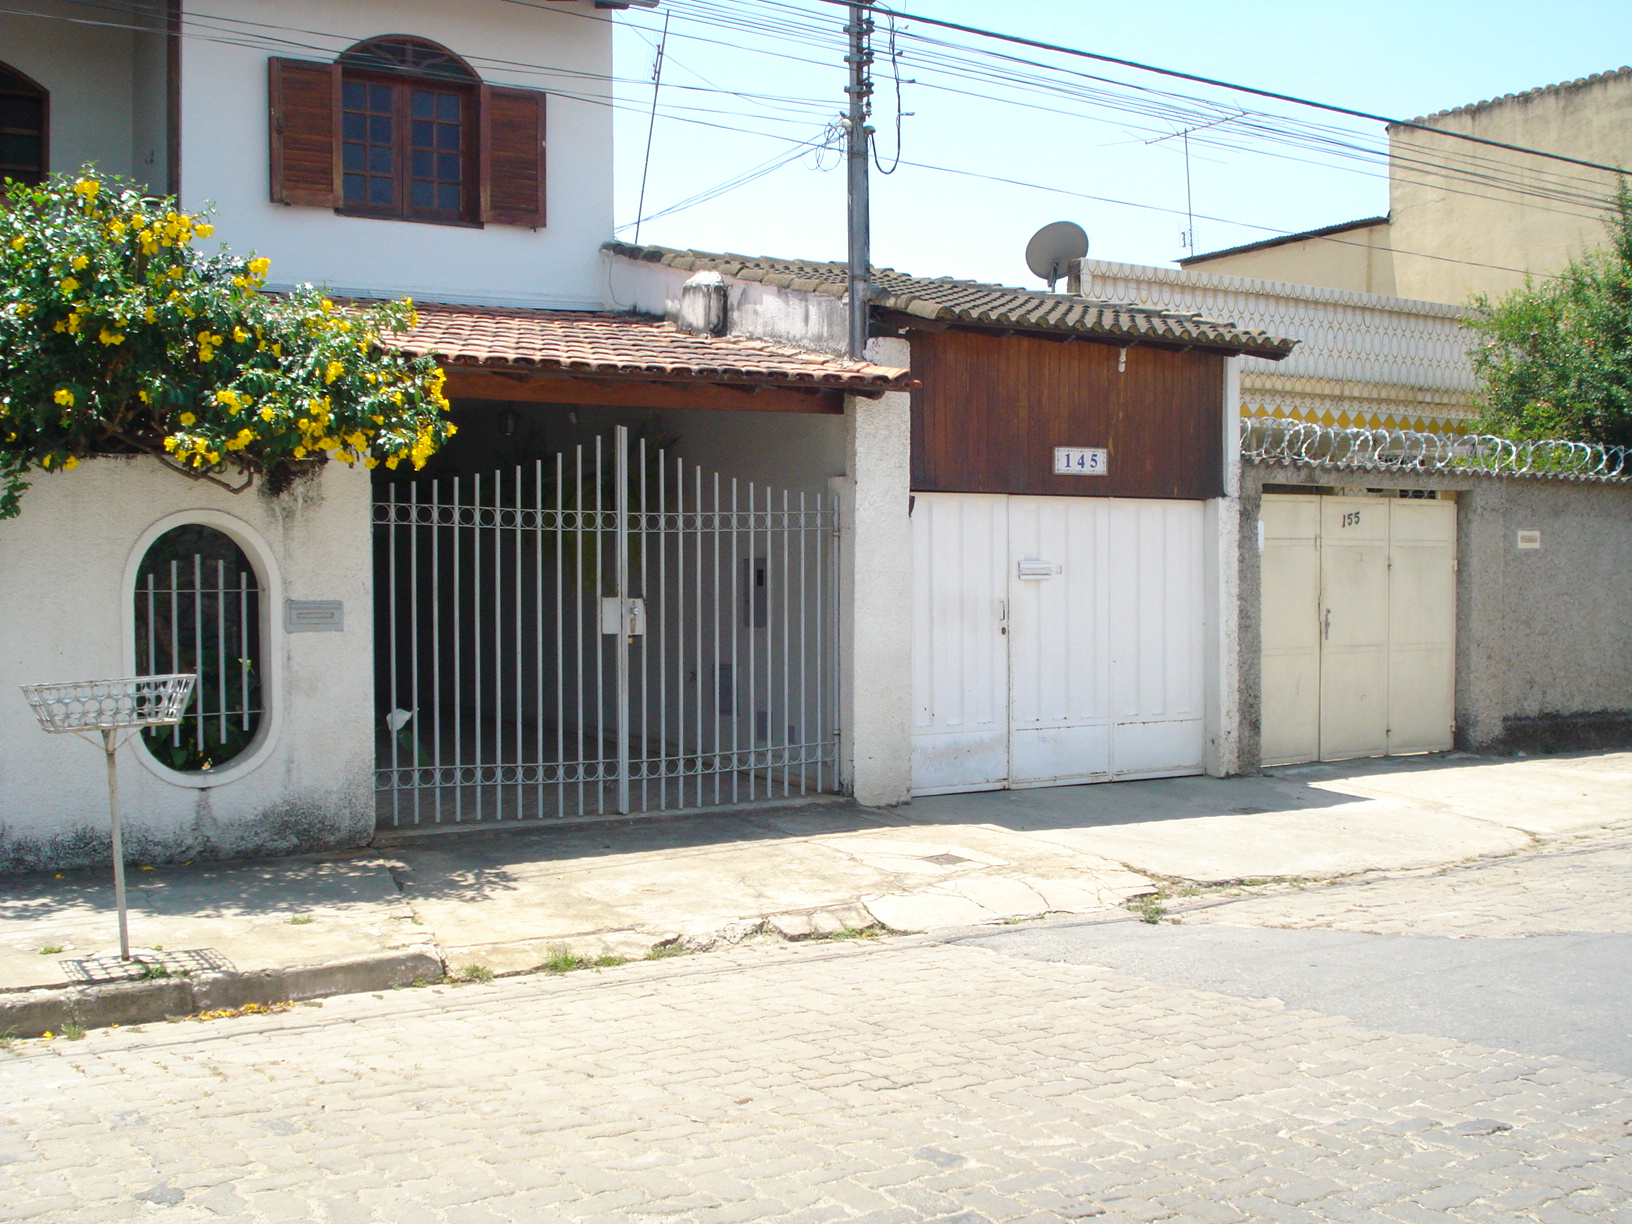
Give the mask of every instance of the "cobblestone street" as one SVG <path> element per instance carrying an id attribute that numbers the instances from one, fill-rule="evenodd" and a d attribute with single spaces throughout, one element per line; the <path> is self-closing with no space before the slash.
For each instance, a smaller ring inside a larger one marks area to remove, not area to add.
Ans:
<path id="1" fill-rule="evenodd" d="M 78 1222 L 156 1218 L 172 1221 L 735 1221 L 1010 1222 L 1453 1221 L 1632 1222 L 1632 1082 L 1597 1065 L 1361 1026 L 1338 1015 L 1153 982 L 1133 971 L 1005 954 L 991 932 L 971 939 L 930 936 L 760 945 L 592 971 L 344 997 L 270 1016 L 93 1031 L 80 1040 L 21 1041 L 0 1062 L 0 1219 Z M 1179 914 L 1184 924 L 1289 925 L 1481 938 L 1555 931 L 1628 931 L 1626 829 L 1447 870 L 1246 897 Z"/>

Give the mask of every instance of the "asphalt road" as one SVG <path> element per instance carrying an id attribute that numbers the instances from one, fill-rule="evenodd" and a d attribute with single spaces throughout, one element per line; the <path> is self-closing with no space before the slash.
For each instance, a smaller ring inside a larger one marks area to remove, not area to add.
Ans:
<path id="1" fill-rule="evenodd" d="M 1380 1031 L 1437 1036 L 1532 1055 L 1552 1055 L 1591 1063 L 1632 1076 L 1632 934 L 1569 933 L 1490 939 L 1150 923 L 1128 920 L 1065 923 L 968 937 L 960 941 L 1004 955 L 1048 962 L 1107 967 L 1157 984 L 1210 991 L 1245 999 L 1279 999 L 1290 1006 L 1339 1015 Z"/>

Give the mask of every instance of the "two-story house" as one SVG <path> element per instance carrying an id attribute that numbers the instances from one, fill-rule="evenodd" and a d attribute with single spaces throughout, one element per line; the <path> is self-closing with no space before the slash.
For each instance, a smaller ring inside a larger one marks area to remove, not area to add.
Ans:
<path id="1" fill-rule="evenodd" d="M 1238 769 L 1234 597 L 1239 353 L 1278 359 L 1291 343 L 1184 313 L 879 271 L 868 361 L 843 359 L 843 277 L 834 266 L 603 245 L 612 232 L 611 24 L 618 2 L 180 0 L 164 9 L 41 0 L 36 13 L 0 15 L 7 174 L 24 177 L 94 163 L 215 210 L 219 238 L 272 259 L 272 287 L 314 281 L 341 298 L 414 297 L 421 323 L 395 343 L 441 361 L 461 432 L 420 474 L 328 465 L 286 491 L 229 492 L 183 479 L 145 458 L 107 456 L 35 483 L 21 517 L 0 525 L 0 691 L 17 683 L 197 669 L 202 697 L 181 727 L 129 746 L 119 766 L 132 855 L 155 860 L 365 844 L 380 825 L 395 829 L 676 810 L 840 792 L 879 805 L 934 791 Z M 94 862 L 106 851 L 100 771 L 82 746 L 41 735 L 21 700 L 0 703 L 0 861 L 14 869 Z"/>

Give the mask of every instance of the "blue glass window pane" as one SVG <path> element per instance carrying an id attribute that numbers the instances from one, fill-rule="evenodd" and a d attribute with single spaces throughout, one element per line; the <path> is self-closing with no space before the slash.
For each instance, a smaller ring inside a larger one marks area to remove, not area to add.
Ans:
<path id="1" fill-rule="evenodd" d="M 434 122 L 416 121 L 412 123 L 411 134 L 411 142 L 414 147 L 421 148 L 429 148 L 433 146 Z"/>
<path id="2" fill-rule="evenodd" d="M 377 178 L 369 178 L 369 204 L 388 205 L 393 203 L 392 183 L 389 179 Z"/>
<path id="3" fill-rule="evenodd" d="M 369 92 L 370 109 L 377 112 L 389 112 L 391 108 L 391 99 L 392 87 L 385 85 L 369 85 Z"/>
<path id="4" fill-rule="evenodd" d="M 433 184 L 421 181 L 417 181 L 413 183 L 412 201 L 415 208 L 429 208 L 433 206 Z"/>
<path id="5" fill-rule="evenodd" d="M 344 82 L 342 89 L 343 106 L 348 109 L 360 110 L 365 107 L 367 91 L 365 85 L 359 82 Z"/>
<path id="6" fill-rule="evenodd" d="M 445 122 L 458 122 L 461 118 L 461 108 L 459 96 L 452 94 L 439 94 L 436 99 L 437 111 L 437 118 Z"/>
<path id="7" fill-rule="evenodd" d="M 437 186 L 437 206 L 441 209 L 449 211 L 457 211 L 460 206 L 460 190 L 457 184 L 444 183 Z"/>
<path id="8" fill-rule="evenodd" d="M 343 146 L 343 169 L 347 171 L 361 171 L 364 167 L 364 150 L 362 145 L 348 143 Z"/>
<path id="9" fill-rule="evenodd" d="M 434 115 L 436 97 L 431 92 L 420 90 L 414 90 L 411 95 L 412 105 L 412 117 L 416 119 L 432 119 Z"/>
<path id="10" fill-rule="evenodd" d="M 393 136 L 392 118 L 388 115 L 382 116 L 371 116 L 369 122 L 369 138 L 372 143 L 381 144 L 388 144 L 392 142 Z"/>
<path id="11" fill-rule="evenodd" d="M 429 151 L 421 150 L 414 150 L 412 154 L 412 171 L 415 177 L 430 178 L 434 176 L 434 154 Z"/>
<path id="12" fill-rule="evenodd" d="M 452 125 L 438 125 L 437 130 L 437 147 L 441 149 L 458 151 L 461 147 L 460 136 L 460 127 Z"/>
<path id="13" fill-rule="evenodd" d="M 364 115 L 356 113 L 344 113 L 343 118 L 343 137 L 348 140 L 361 140 L 365 138 L 367 129 L 367 121 Z"/>
<path id="14" fill-rule="evenodd" d="M 437 168 L 436 177 L 449 182 L 458 182 L 461 178 L 461 160 L 458 154 L 441 153 L 436 156 Z"/>
<path id="15" fill-rule="evenodd" d="M 366 180 L 362 174 L 344 174 L 344 199 L 349 203 L 362 203 L 366 197 Z"/>
<path id="16" fill-rule="evenodd" d="M 369 149 L 368 169 L 372 174 L 390 174 L 393 170 L 393 152 L 391 148 L 375 146 Z"/>

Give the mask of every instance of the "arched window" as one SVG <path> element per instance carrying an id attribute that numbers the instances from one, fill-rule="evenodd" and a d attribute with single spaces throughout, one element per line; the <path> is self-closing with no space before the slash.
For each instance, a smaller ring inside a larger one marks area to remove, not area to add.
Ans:
<path id="1" fill-rule="evenodd" d="M 0 63 L 0 178 L 8 178 L 32 185 L 42 181 L 48 168 L 48 93 L 29 78 L 6 65 Z"/>
<path id="2" fill-rule="evenodd" d="M 341 55 L 342 208 L 382 216 L 448 221 L 474 220 L 477 202 L 471 189 L 477 180 L 475 121 L 478 77 L 448 50 L 422 40 L 391 36 L 361 43 Z"/>
<path id="3" fill-rule="evenodd" d="M 238 544 L 222 531 L 197 523 L 176 527 L 159 536 L 148 549 L 138 568 L 134 596 L 135 654 L 138 674 L 196 673 L 199 678 L 181 724 L 150 729 L 143 733 L 144 745 L 157 761 L 171 769 L 192 773 L 214 771 L 241 757 L 252 746 L 263 717 L 262 646 L 262 588 L 255 570 Z"/>

